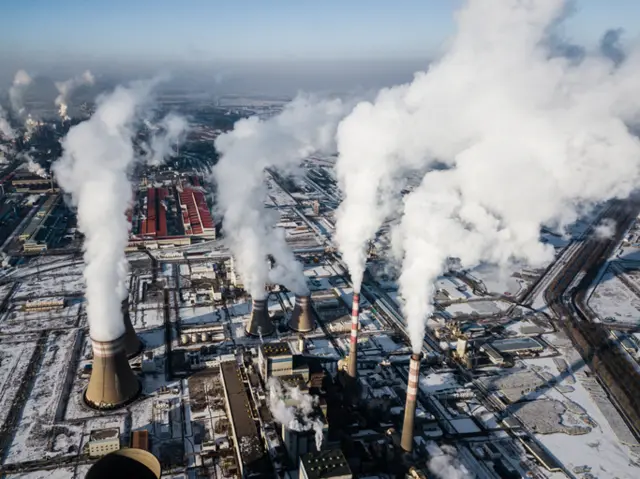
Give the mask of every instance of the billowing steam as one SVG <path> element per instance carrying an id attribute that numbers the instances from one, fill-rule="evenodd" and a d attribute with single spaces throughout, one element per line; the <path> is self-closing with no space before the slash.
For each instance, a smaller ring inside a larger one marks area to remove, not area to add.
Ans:
<path id="1" fill-rule="evenodd" d="M 160 131 L 154 134 L 150 142 L 147 161 L 150 165 L 157 166 L 161 164 L 168 157 L 174 153 L 174 148 L 185 138 L 189 128 L 189 124 L 185 118 L 175 113 L 168 113 L 161 121 L 159 125 Z"/>
<path id="2" fill-rule="evenodd" d="M 315 434 L 315 440 L 317 451 L 321 450 L 323 439 L 323 422 L 313 414 L 317 414 L 317 398 L 307 393 L 303 392 L 297 387 L 292 387 L 286 384 L 281 383 L 278 379 L 270 377 L 267 385 L 269 390 L 268 401 L 269 408 L 275 420 L 287 428 L 294 431 L 308 431 L 313 430 Z M 292 404 L 287 406 L 285 400 Z"/>
<path id="3" fill-rule="evenodd" d="M 24 152 L 19 155 L 19 157 L 23 162 L 28 171 L 34 174 L 43 178 L 48 178 L 49 176 L 46 170 L 31 156 L 30 152 Z"/>
<path id="4" fill-rule="evenodd" d="M 265 180 L 265 169 L 271 168 L 288 174 L 297 168 L 303 159 L 314 153 L 333 150 L 336 124 L 344 116 L 345 106 L 340 100 L 317 101 L 308 97 L 298 97 L 276 116 L 266 120 L 255 117 L 239 120 L 232 131 L 221 135 L 216 139 L 215 147 L 222 156 L 212 172 L 217 185 L 218 206 L 224 217 L 223 224 L 226 237 L 248 291 L 256 299 L 264 299 L 265 293 L 264 286 L 268 279 L 282 284 L 297 295 L 307 294 L 308 290 L 302 270 L 285 241 L 282 233 L 274 228 L 278 218 L 274 212 L 266 210 L 264 205 L 267 195 Z M 266 257 L 271 253 L 276 261 L 276 267 L 270 273 Z"/>
<path id="5" fill-rule="evenodd" d="M 600 222 L 595 228 L 594 232 L 597 238 L 604 239 L 608 239 L 613 237 L 615 233 L 616 229 L 616 221 L 610 218 L 606 218 Z"/>
<path id="6" fill-rule="evenodd" d="M 28 87 L 32 83 L 32 79 L 27 72 L 23 70 L 19 70 L 16 74 L 12 85 L 9 90 L 9 98 L 13 109 L 16 114 L 21 116 L 24 112 L 24 93 Z"/>
<path id="7" fill-rule="evenodd" d="M 437 446 L 432 449 L 438 450 L 438 454 L 434 454 L 430 459 L 427 465 L 429 470 L 437 479 L 470 479 L 473 477 L 465 467 L 461 464 L 457 458 L 457 451 L 453 446 L 443 445 L 438 448 Z"/>
<path id="8" fill-rule="evenodd" d="M 96 102 L 96 110 L 90 119 L 72 128 L 62 142 L 63 156 L 53 164 L 53 170 L 60 185 L 71 197 L 77 211 L 79 228 L 85 235 L 84 251 L 87 307 L 91 338 L 100 341 L 108 341 L 119 337 L 125 332 L 120 309 L 122 301 L 126 296 L 127 263 L 125 253 L 128 237 L 129 225 L 126 215 L 131 199 L 131 186 L 128 175 L 135 161 L 134 148 L 132 142 L 135 133 L 134 126 L 141 108 L 148 101 L 154 82 L 135 82 L 126 87 L 117 87 L 111 94 L 100 96 Z"/>
<path id="9" fill-rule="evenodd" d="M 10 140 L 15 138 L 15 133 L 13 129 L 8 121 L 5 110 L 0 106 L 0 137 L 5 139 Z"/>
<path id="10" fill-rule="evenodd" d="M 73 91 L 77 88 L 83 85 L 93 85 L 95 81 L 93 74 L 88 70 L 81 75 L 74 77 L 62 82 L 56 82 L 55 85 L 59 93 L 55 100 L 55 105 L 58 106 L 59 117 L 64 121 L 69 121 L 68 110 L 68 101 Z"/>
<path id="11" fill-rule="evenodd" d="M 640 74 L 640 52 L 630 52 L 620 64 L 606 56 L 591 53 L 580 60 L 552 56 L 547 39 L 565 9 L 563 0 L 524 2 L 514 0 L 470 2 L 457 14 L 458 31 L 447 54 L 426 72 L 417 74 L 413 82 L 381 92 L 374 104 L 360 104 L 339 128 L 339 172 L 345 196 L 338 238 L 345 260 L 358 276 L 365 266 L 362 244 L 372 236 L 393 206 L 394 176 L 402 176 L 406 169 L 421 170 L 431 167 L 418 187 L 405 198 L 404 215 L 393 237 L 404 261 L 399 283 L 414 350 L 419 352 L 431 306 L 434 280 L 444 271 L 448 257 L 457 257 L 465 269 L 485 262 L 507 267 L 517 259 L 538 266 L 553 258 L 553 247 L 539 243 L 540 225 L 567 225 L 578 217 L 580 211 L 611 197 L 625 198 L 636 188 L 640 175 L 640 143 L 625 125 L 640 118 L 640 96 L 636 95 Z"/>

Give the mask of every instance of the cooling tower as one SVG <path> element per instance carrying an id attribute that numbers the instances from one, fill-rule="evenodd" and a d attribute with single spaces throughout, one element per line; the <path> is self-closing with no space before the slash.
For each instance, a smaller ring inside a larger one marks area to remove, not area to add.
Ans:
<path id="1" fill-rule="evenodd" d="M 141 340 L 139 339 L 131 322 L 129 311 L 129 305 L 128 298 L 127 298 L 121 302 L 121 307 L 125 329 L 124 339 L 126 356 L 130 358 L 134 357 L 140 353 L 143 347 Z"/>
<path id="2" fill-rule="evenodd" d="M 302 296 L 300 297 L 296 296 L 296 301 L 289 323 L 289 328 L 295 331 L 304 333 L 312 331 L 315 327 L 311 309 L 311 296 Z"/>
<path id="3" fill-rule="evenodd" d="M 254 299 L 252 302 L 252 308 L 251 315 L 245 327 L 245 331 L 247 335 L 257 337 L 267 336 L 273 334 L 275 328 L 268 315 L 267 308 L 267 299 L 258 300 Z"/>
<path id="4" fill-rule="evenodd" d="M 130 367 L 125 350 L 125 334 L 118 339 L 108 342 L 92 340 L 93 352 L 93 360 L 92 371 L 88 386 L 85 393 L 85 399 L 88 404 L 99 409 L 113 409 L 127 404 L 139 394 L 140 384 Z"/>
<path id="5" fill-rule="evenodd" d="M 348 359 L 347 372 L 351 379 L 355 381 L 357 377 L 357 342 L 358 328 L 359 306 L 359 294 L 355 293 L 353 296 L 351 320 L 350 350 Z"/>
<path id="6" fill-rule="evenodd" d="M 141 449 L 131 448 L 124 448 L 106 455 L 92 465 L 85 477 L 87 479 L 110 479 L 116 477 L 123 479 L 158 479 L 161 475 L 161 467 L 158 459 L 149 452 Z"/>
<path id="7" fill-rule="evenodd" d="M 405 414 L 402 432 L 401 445 L 402 449 L 409 453 L 412 451 L 413 445 L 414 423 L 419 379 L 420 363 L 422 358 L 422 354 L 412 354 L 410 362 L 409 371 L 408 384 L 406 396 Z"/>

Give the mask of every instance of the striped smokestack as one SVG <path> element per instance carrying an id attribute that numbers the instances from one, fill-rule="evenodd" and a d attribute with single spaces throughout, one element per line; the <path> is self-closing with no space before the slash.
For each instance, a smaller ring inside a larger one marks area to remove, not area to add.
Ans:
<path id="1" fill-rule="evenodd" d="M 93 360 L 91 376 L 85 394 L 86 402 L 93 407 L 100 409 L 114 409 L 125 405 L 135 398 L 140 392 L 140 385 L 127 360 L 125 349 L 125 335 L 111 341 L 100 341 L 92 340 L 93 354 Z"/>
<path id="2" fill-rule="evenodd" d="M 353 297 L 351 319 L 350 349 L 348 361 L 348 374 L 354 381 L 357 377 L 357 342 L 358 328 L 359 306 L 359 293 L 354 293 Z"/>
<path id="3" fill-rule="evenodd" d="M 275 328 L 268 315 L 267 308 L 267 299 L 254 299 L 252 302 L 252 308 L 251 315 L 245 327 L 245 331 L 247 335 L 257 337 L 267 336 L 273 334 Z"/>
<path id="4" fill-rule="evenodd" d="M 415 413 L 419 380 L 420 363 L 422 358 L 422 354 L 412 354 L 411 357 L 409 369 L 408 384 L 406 396 L 406 401 L 404 422 L 402 431 L 401 446 L 403 450 L 409 453 L 412 452 L 413 444 L 414 422 Z"/>
<path id="5" fill-rule="evenodd" d="M 289 323 L 289 328 L 296 332 L 300 332 L 304 333 L 312 331 L 315 327 L 311 312 L 311 308 L 310 304 L 311 300 L 310 296 L 296 296 L 295 304 Z"/>

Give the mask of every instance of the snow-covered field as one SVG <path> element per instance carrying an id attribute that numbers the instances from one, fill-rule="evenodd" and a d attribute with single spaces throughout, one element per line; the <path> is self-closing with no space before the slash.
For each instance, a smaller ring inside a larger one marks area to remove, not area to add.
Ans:
<path id="1" fill-rule="evenodd" d="M 612 269 L 608 269 L 603 276 L 600 282 L 592 293 L 587 303 L 597 315 L 601 321 L 610 322 L 634 322 L 636 323 L 640 321 L 640 298 L 621 281 L 616 275 Z"/>

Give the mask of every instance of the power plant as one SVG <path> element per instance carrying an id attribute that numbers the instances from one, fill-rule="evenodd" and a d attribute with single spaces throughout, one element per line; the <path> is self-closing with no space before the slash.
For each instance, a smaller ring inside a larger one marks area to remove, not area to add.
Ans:
<path id="1" fill-rule="evenodd" d="M 306 333 L 312 331 L 315 327 L 311 309 L 311 298 L 308 294 L 307 296 L 296 296 L 295 305 L 289 321 L 289 328 L 295 332 Z"/>
<path id="2" fill-rule="evenodd" d="M 417 393 L 419 385 L 419 381 L 420 363 L 422 358 L 422 354 L 412 354 L 409 367 L 408 385 L 407 389 L 405 411 L 401 442 L 401 446 L 404 451 L 408 453 L 412 452 L 413 447 L 414 425 L 415 414 L 417 399 Z"/>
<path id="3" fill-rule="evenodd" d="M 125 335 L 111 341 L 100 341 L 92 340 L 93 354 L 93 363 L 91 375 L 85 394 L 85 400 L 91 406 L 98 409 L 112 409 L 120 407 L 128 403 L 138 395 L 141 389 L 139 381 L 133 372 L 127 359 L 125 348 Z"/>
<path id="4" fill-rule="evenodd" d="M 247 335 L 257 337 L 269 336 L 274 333 L 275 328 L 268 315 L 267 308 L 267 299 L 252 299 L 252 309 L 250 317 L 245 327 L 245 331 Z"/>
<path id="5" fill-rule="evenodd" d="M 354 293 L 353 297 L 351 319 L 351 325 L 350 348 L 347 369 L 348 376 L 355 382 L 357 378 L 357 339 L 359 323 L 358 321 L 359 313 L 359 300 L 360 298 L 359 293 Z"/>
<path id="6" fill-rule="evenodd" d="M 144 345 L 137 335 L 131 321 L 129 311 L 129 303 L 128 298 L 122 301 L 121 306 L 122 314 L 125 327 L 124 342 L 125 352 L 128 359 L 132 358 L 138 355 L 141 351 Z"/>

